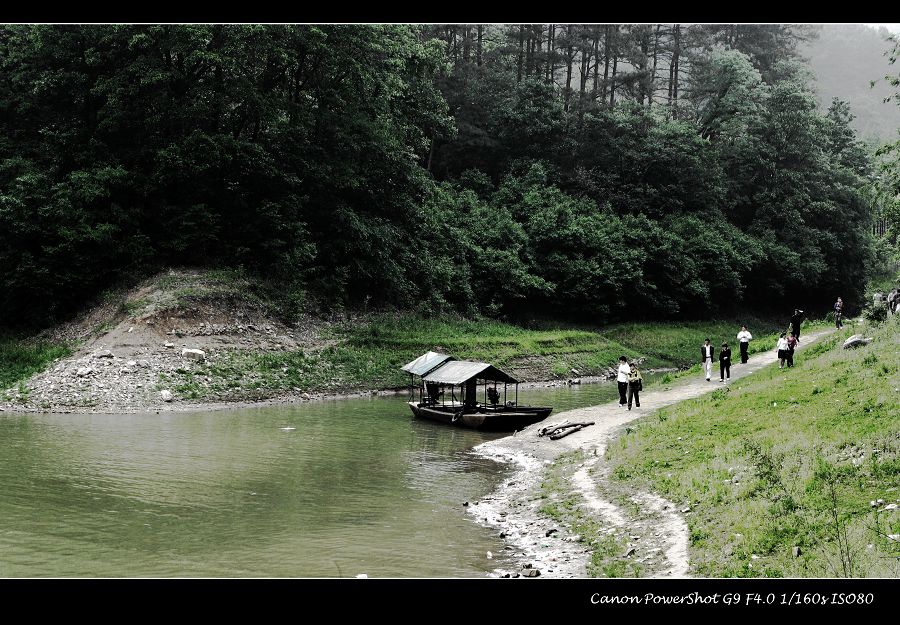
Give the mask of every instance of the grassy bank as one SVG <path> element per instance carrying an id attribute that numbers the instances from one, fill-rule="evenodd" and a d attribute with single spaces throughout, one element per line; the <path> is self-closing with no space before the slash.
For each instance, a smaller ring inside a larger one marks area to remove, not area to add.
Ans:
<path id="1" fill-rule="evenodd" d="M 46 343 L 32 343 L 18 336 L 0 334 L 0 393 L 19 384 L 32 375 L 44 369 L 56 359 L 65 357 L 71 354 L 71 349 L 66 345 Z"/>
<path id="2" fill-rule="evenodd" d="M 772 367 L 705 396 L 658 411 L 630 425 L 629 430 L 606 450 L 615 479 L 637 488 L 654 491 L 682 506 L 689 506 L 690 554 L 693 572 L 703 576 L 896 576 L 900 571 L 900 513 L 885 508 L 900 501 L 900 329 L 895 317 L 880 327 L 847 329 L 802 352 L 797 367 L 786 371 Z M 876 339 L 869 345 L 851 351 L 839 347 L 845 335 L 861 331 Z"/>
<path id="3" fill-rule="evenodd" d="M 523 380 L 542 380 L 572 377 L 572 368 L 581 376 L 600 375 L 622 355 L 647 358 L 645 367 L 681 367 L 696 361 L 696 353 L 707 335 L 719 342 L 733 338 L 740 327 L 740 321 L 718 321 L 671 324 L 658 323 L 613 325 L 599 331 L 565 328 L 532 330 L 493 320 L 425 319 L 412 316 L 395 315 L 378 317 L 333 331 L 334 345 L 315 351 L 268 352 L 234 351 L 200 367 L 179 372 L 179 379 L 160 381 L 175 384 L 174 390 L 186 399 L 234 395 L 265 397 L 285 391 L 343 391 L 353 389 L 401 388 L 408 384 L 408 378 L 398 368 L 428 350 L 451 353 L 460 358 L 490 362 L 516 373 Z M 760 339 L 751 343 L 752 349 L 772 349 L 778 325 L 756 319 L 750 326 Z"/>

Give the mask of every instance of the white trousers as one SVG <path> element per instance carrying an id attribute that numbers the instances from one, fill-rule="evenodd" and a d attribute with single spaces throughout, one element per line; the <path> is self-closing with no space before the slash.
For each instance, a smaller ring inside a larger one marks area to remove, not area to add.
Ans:
<path id="1" fill-rule="evenodd" d="M 710 379 L 711 378 L 712 366 L 712 359 L 707 359 L 704 364 L 705 372 L 706 376 L 705 374 L 706 379 Z"/>

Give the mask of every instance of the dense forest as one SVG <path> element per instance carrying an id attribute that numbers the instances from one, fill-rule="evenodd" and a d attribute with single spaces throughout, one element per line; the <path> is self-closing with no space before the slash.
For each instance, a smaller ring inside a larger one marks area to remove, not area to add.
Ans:
<path id="1" fill-rule="evenodd" d="M 856 137 L 848 104 L 836 99 L 822 112 L 798 47 L 818 35 L 814 27 L 795 25 L 543 25 L 95 26 L 2 26 L 0 38 L 0 324 L 42 323 L 69 313 L 103 288 L 170 265 L 235 266 L 256 273 L 303 307 L 379 306 L 497 316 L 542 315 L 604 322 L 619 319 L 705 316 L 740 307 L 825 307 L 838 296 L 859 303 L 868 272 L 886 245 L 872 236 L 873 215 L 889 215 L 897 193 L 877 158 Z M 893 70 L 887 59 L 871 71 L 873 81 Z"/>

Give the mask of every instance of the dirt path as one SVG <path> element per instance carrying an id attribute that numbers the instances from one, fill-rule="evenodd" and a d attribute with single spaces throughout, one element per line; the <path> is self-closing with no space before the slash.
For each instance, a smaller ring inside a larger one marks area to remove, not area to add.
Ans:
<path id="1" fill-rule="evenodd" d="M 609 479 L 609 468 L 602 459 L 607 447 L 630 422 L 664 407 L 714 391 L 724 386 L 718 379 L 718 368 L 714 367 L 713 380 L 708 382 L 701 375 L 677 381 L 673 387 L 654 389 L 641 394 L 641 407 L 629 410 L 618 407 L 618 402 L 572 410 L 555 415 L 543 423 L 532 425 L 514 435 L 479 445 L 474 451 L 483 456 L 518 465 L 514 477 L 489 496 L 467 508 L 477 522 L 500 530 L 514 553 L 514 574 L 523 572 L 520 567 L 536 568 L 545 577 L 585 577 L 591 550 L 578 537 L 539 510 L 549 502 L 541 487 L 550 466 L 562 478 L 562 492 L 569 501 L 575 496 L 579 509 L 600 523 L 602 533 L 624 547 L 618 559 L 635 574 L 654 577 L 686 577 L 689 573 L 688 547 L 689 533 L 685 517 L 692 512 L 687 508 L 680 510 L 660 496 L 650 493 L 624 491 L 621 485 Z M 537 436 L 538 428 L 564 421 L 595 421 L 594 425 L 556 441 Z M 773 350 L 751 356 L 747 364 L 734 364 L 731 368 L 731 382 L 777 362 Z M 832 332 L 832 328 L 803 334 L 799 351 Z M 495 573 L 501 576 L 510 572 L 499 569 Z"/>

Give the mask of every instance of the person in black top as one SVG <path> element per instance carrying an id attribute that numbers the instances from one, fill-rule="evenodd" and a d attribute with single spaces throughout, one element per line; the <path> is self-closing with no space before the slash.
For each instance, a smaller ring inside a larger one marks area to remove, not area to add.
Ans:
<path id="1" fill-rule="evenodd" d="M 726 378 L 730 380 L 730 364 L 731 352 L 727 342 L 723 342 L 719 355 L 720 367 L 720 377 L 722 382 L 724 383 Z"/>
<path id="2" fill-rule="evenodd" d="M 799 309 L 795 309 L 793 316 L 791 317 L 791 321 L 792 331 L 797 340 L 799 341 L 800 335 L 800 327 L 804 318 L 804 311 Z"/>

